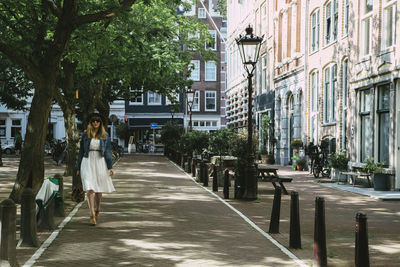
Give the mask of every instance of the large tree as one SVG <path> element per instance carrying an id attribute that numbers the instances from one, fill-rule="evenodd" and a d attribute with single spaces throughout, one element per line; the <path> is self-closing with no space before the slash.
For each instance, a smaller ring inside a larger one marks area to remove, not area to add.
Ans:
<path id="1" fill-rule="evenodd" d="M 35 0 L 27 1 L 1 0 L 0 5 L 0 52 L 22 70 L 35 88 L 30 110 L 22 155 L 15 184 L 9 197 L 16 201 L 20 202 L 22 192 L 25 187 L 30 187 L 36 192 L 40 189 L 44 174 L 44 147 L 49 113 L 52 101 L 55 95 L 56 82 L 60 72 L 61 61 L 64 55 L 66 47 L 74 31 L 83 25 L 103 20 L 110 20 L 119 13 L 129 10 L 136 0 L 109 1 L 103 0 L 84 1 L 70 0 Z"/>
<path id="2" fill-rule="evenodd" d="M 172 5 L 160 0 L 152 0 L 147 3 L 138 3 L 132 7 L 131 11 L 115 19 L 103 27 L 99 27 L 95 24 L 86 25 L 75 31 L 67 47 L 67 52 L 62 62 L 62 71 L 60 77 L 59 88 L 56 92 L 56 98 L 63 110 L 68 143 L 67 174 L 73 174 L 78 137 L 76 129 L 75 97 L 75 89 L 79 88 L 79 105 L 78 116 L 85 126 L 87 124 L 86 116 L 97 109 L 105 118 L 109 117 L 109 103 L 117 99 L 129 98 L 131 93 L 130 89 L 141 88 L 145 91 L 151 90 L 166 95 L 179 92 L 188 82 L 183 74 L 190 62 L 194 50 L 206 58 L 212 58 L 213 52 L 204 49 L 204 42 L 210 40 L 207 25 L 202 25 L 199 21 L 176 13 L 177 5 Z M 188 38 L 196 35 L 196 31 L 201 33 L 198 38 Z M 182 49 L 183 45 L 187 49 Z"/>

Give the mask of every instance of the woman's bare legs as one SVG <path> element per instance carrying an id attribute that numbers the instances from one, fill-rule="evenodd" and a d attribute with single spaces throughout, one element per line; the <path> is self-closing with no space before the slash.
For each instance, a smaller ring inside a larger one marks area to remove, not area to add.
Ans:
<path id="1" fill-rule="evenodd" d="M 88 200 L 90 213 L 91 217 L 91 224 L 94 225 L 96 224 L 95 215 L 95 211 L 94 207 L 95 203 L 95 194 L 93 190 L 88 190 L 87 193 Z"/>
<path id="2" fill-rule="evenodd" d="M 95 195 L 95 202 L 96 206 L 95 215 L 96 219 L 98 218 L 100 211 L 100 205 L 102 197 L 102 193 L 100 193 L 96 192 Z"/>

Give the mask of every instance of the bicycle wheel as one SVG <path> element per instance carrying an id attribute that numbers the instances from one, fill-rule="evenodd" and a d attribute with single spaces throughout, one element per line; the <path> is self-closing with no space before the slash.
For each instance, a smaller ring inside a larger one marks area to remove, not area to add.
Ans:
<path id="1" fill-rule="evenodd" d="M 319 176 L 320 170 L 318 166 L 314 166 L 313 170 L 313 174 L 315 178 L 318 178 Z"/>

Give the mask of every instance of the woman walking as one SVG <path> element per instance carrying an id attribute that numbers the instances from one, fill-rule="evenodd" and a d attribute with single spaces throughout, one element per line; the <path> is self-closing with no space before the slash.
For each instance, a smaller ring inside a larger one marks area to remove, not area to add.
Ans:
<path id="1" fill-rule="evenodd" d="M 112 167 L 111 142 L 109 137 L 105 130 L 102 118 L 99 113 L 94 113 L 89 116 L 90 120 L 86 132 L 81 136 L 80 146 L 77 164 L 77 176 L 81 175 L 83 190 L 86 191 L 90 212 L 90 224 L 94 226 L 99 216 L 102 193 L 109 193 L 115 191 L 111 178 L 114 174 Z"/>

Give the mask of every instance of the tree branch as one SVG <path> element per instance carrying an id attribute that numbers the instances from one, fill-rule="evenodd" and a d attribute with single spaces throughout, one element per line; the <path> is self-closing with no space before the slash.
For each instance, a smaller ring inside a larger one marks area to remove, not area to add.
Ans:
<path id="1" fill-rule="evenodd" d="M 120 5 L 120 7 L 103 11 L 96 13 L 78 16 L 76 19 L 74 24 L 77 26 L 90 23 L 95 22 L 102 20 L 114 18 L 117 14 L 119 8 L 122 7 L 129 7 L 133 5 L 136 1 L 137 0 L 123 0 Z"/>
<path id="2" fill-rule="evenodd" d="M 40 72 L 38 72 L 39 68 L 32 63 L 28 58 L 24 57 L 22 53 L 15 47 L 9 45 L 2 40 L 0 38 L 0 52 L 4 53 L 9 59 L 24 70 L 24 71 L 32 81 L 35 81 L 34 77 L 41 77 Z"/>
<path id="3" fill-rule="evenodd" d="M 60 18 L 62 14 L 62 10 L 51 0 L 42 0 L 43 4 L 47 6 L 54 15 L 58 18 Z"/>

